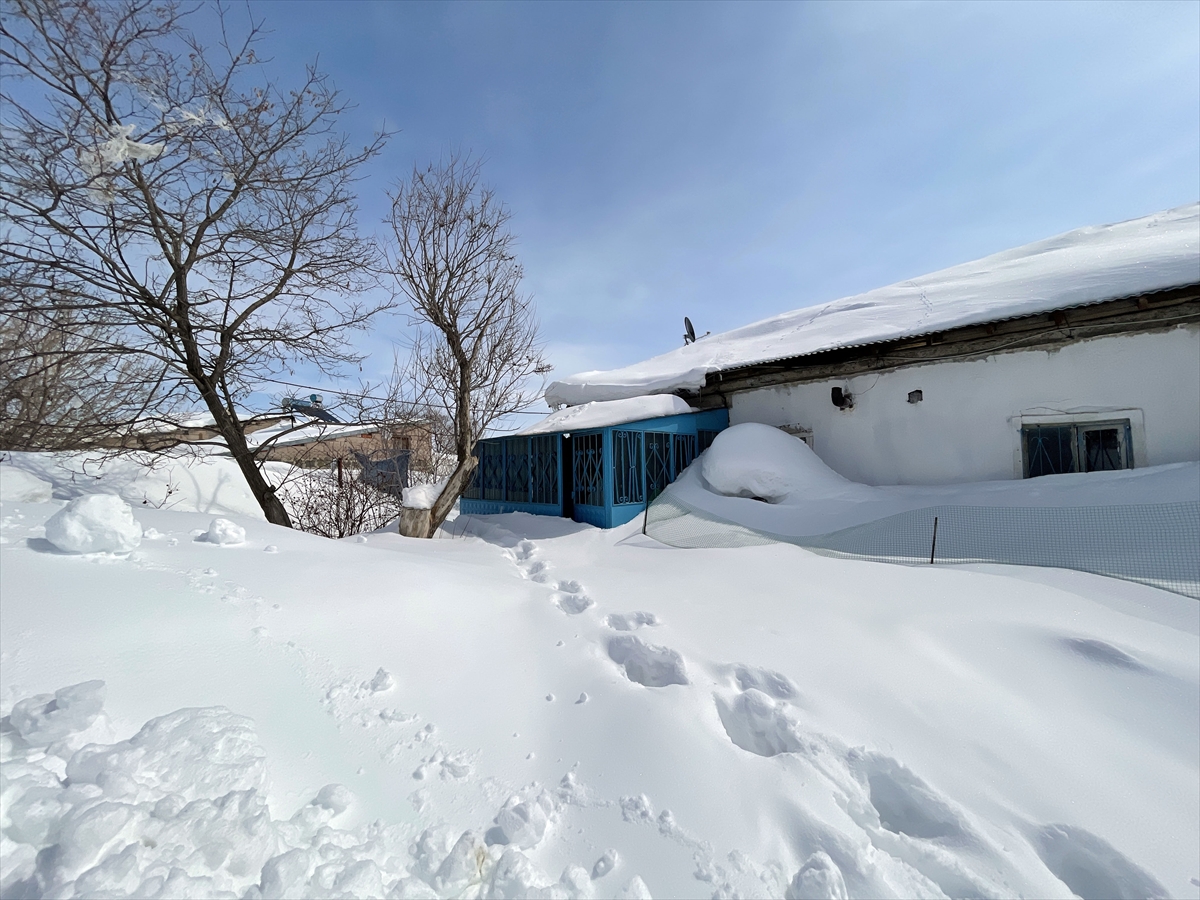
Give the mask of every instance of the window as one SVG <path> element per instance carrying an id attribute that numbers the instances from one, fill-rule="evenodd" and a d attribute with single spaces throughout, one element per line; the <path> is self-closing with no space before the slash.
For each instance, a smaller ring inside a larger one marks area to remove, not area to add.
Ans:
<path id="1" fill-rule="evenodd" d="M 643 433 L 634 431 L 613 431 L 613 504 L 642 503 L 644 498 L 643 487 L 643 460 L 642 455 Z"/>
<path id="2" fill-rule="evenodd" d="M 1022 445 L 1025 477 L 1029 478 L 1043 475 L 1125 469 L 1133 467 L 1130 423 L 1128 419 L 1119 421 L 1030 425 L 1022 427 Z"/>
<path id="3" fill-rule="evenodd" d="M 601 433 L 575 435 L 573 442 L 573 465 L 574 503 L 581 505 L 604 506 L 603 479 L 603 437 Z"/>

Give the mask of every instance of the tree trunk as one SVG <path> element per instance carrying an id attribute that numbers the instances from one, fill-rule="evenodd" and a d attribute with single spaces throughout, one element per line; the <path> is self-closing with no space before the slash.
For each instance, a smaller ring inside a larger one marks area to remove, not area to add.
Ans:
<path id="1" fill-rule="evenodd" d="M 426 537 L 432 538 L 447 516 L 455 503 L 463 492 L 471 475 L 476 467 L 478 460 L 474 455 L 468 455 L 466 459 L 460 462 L 457 468 L 447 481 L 446 485 L 432 507 L 428 532 Z"/>
<path id="2" fill-rule="evenodd" d="M 216 425 L 253 494 L 263 511 L 269 523 L 289 528 L 293 527 L 289 515 L 275 493 L 275 488 L 268 484 L 246 442 L 243 428 L 215 398 L 211 398 L 202 390 Z"/>

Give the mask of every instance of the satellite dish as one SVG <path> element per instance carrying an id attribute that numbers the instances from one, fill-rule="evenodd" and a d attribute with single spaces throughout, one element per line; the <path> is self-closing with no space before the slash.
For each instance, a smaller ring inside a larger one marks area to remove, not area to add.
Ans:
<path id="1" fill-rule="evenodd" d="M 692 324 L 689 318 L 685 315 L 684 320 L 685 333 L 684 336 L 685 345 L 696 342 L 696 337 L 695 332 Z"/>

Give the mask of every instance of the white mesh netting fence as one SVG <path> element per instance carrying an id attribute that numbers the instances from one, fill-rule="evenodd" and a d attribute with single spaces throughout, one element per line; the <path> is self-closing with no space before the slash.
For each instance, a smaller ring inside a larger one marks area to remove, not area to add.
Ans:
<path id="1" fill-rule="evenodd" d="M 662 543 L 681 548 L 731 548 L 787 542 L 826 556 L 903 564 L 991 563 L 1066 568 L 1137 582 L 1200 599 L 1200 502 L 1078 507 L 1023 507 L 937 506 L 908 511 L 826 534 L 800 537 L 770 533 L 730 522 L 693 506 L 668 490 L 652 503 L 646 515 L 646 534 Z"/>

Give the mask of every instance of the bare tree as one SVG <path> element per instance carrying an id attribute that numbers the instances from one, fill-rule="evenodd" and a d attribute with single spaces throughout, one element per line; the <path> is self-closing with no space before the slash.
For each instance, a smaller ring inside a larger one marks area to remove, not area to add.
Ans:
<path id="1" fill-rule="evenodd" d="M 400 514 L 400 499 L 394 494 L 362 480 L 360 471 L 350 467 L 337 466 L 336 470 L 320 469 L 306 472 L 292 479 L 280 493 L 297 528 L 304 531 L 336 539 L 379 529 Z"/>
<path id="2" fill-rule="evenodd" d="M 5 0 L 0 26 L 0 135 L 5 149 L 0 165 L 0 303 L 6 316 L 28 310 L 22 298 L 42 297 L 86 334 L 105 336 L 94 352 L 139 359 L 162 374 L 145 405 L 151 415 L 186 398 L 202 402 L 270 522 L 291 524 L 248 441 L 238 403 L 255 385 L 303 359 L 331 375 L 359 359 L 347 342 L 351 332 L 364 326 L 381 305 L 355 299 L 374 282 L 376 251 L 356 233 L 353 185 L 359 166 L 379 152 L 386 135 L 377 135 L 364 147 L 352 147 L 337 125 L 347 106 L 325 78 L 311 67 L 293 90 L 284 90 L 268 78 L 255 54 L 262 24 L 250 20 L 241 38 L 232 37 L 230 17 L 221 6 L 184 11 L 170 0 Z M 186 21 L 196 13 L 214 15 L 221 36 L 214 47 L 203 46 Z"/>
<path id="3" fill-rule="evenodd" d="M 480 161 L 454 155 L 447 161 L 414 172 L 393 194 L 390 221 L 396 241 L 389 254 L 390 269 L 409 304 L 415 336 L 405 373 L 416 403 L 443 410 L 451 425 L 456 466 L 432 509 L 428 537 L 437 530 L 465 488 L 477 461 L 472 453 L 476 442 L 496 420 L 525 408 L 541 394 L 528 389 L 532 378 L 550 371 L 540 348 L 538 325 L 530 297 L 519 290 L 523 272 L 514 255 L 516 238 L 507 228 L 511 215 L 489 187 L 480 185 Z"/>
<path id="4" fill-rule="evenodd" d="M 30 304 L 0 319 L 0 450 L 47 450 L 93 448 L 115 443 L 131 443 L 133 426 L 145 417 L 145 400 L 153 394 L 162 371 L 137 359 L 102 352 L 109 345 L 103 330 L 95 325 L 81 327 L 71 310 L 59 310 L 48 304 Z"/>

